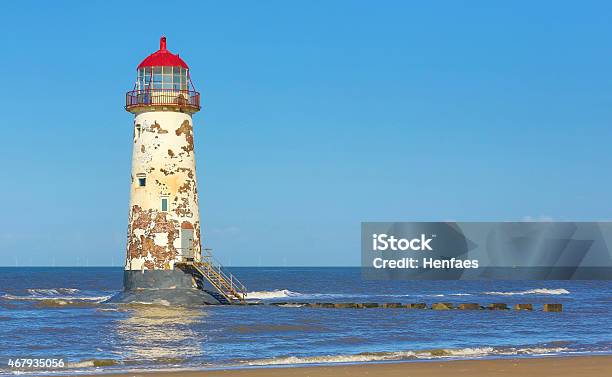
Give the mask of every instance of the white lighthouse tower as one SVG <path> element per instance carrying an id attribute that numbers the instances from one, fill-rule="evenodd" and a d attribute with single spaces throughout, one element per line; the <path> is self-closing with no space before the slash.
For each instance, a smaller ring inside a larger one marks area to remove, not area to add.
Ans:
<path id="1" fill-rule="evenodd" d="M 137 67 L 137 79 L 134 89 L 126 94 L 126 110 L 135 115 L 133 126 L 133 146 L 127 248 L 124 279 L 124 296 L 148 294 L 153 299 L 157 298 L 181 302 L 224 303 L 243 302 L 245 288 L 232 276 L 225 273 L 208 252 L 202 253 L 202 244 L 195 161 L 194 128 L 192 115 L 200 110 L 200 95 L 193 86 L 188 65 L 179 57 L 166 49 L 166 37 L 161 37 L 159 50 L 144 59 Z"/>

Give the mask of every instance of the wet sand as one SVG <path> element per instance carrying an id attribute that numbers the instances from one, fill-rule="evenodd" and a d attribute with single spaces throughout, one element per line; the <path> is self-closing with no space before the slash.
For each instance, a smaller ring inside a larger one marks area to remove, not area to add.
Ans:
<path id="1" fill-rule="evenodd" d="M 324 366 L 260 368 L 231 370 L 159 372 L 143 372 L 106 375 L 121 377 L 133 376 L 174 377 L 184 376 L 191 377 L 326 377 L 346 376 L 357 377 L 361 376 L 394 377 L 435 377 L 442 376 L 465 377 L 499 377 L 503 376 L 538 377 L 550 376 L 561 377 L 595 377 L 612 376 L 612 356 L 585 356 L 581 357 L 553 357 L 526 359 L 474 360 L 394 363 Z"/>

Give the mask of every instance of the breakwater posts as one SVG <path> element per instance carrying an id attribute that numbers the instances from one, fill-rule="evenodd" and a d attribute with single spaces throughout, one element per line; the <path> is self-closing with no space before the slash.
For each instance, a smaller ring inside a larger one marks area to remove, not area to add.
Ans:
<path id="1" fill-rule="evenodd" d="M 515 310 L 522 310 L 533 311 L 533 305 L 531 304 L 515 304 L 514 307 Z"/>
<path id="2" fill-rule="evenodd" d="M 463 303 L 458 306 L 459 311 L 460 310 L 481 310 L 482 307 L 477 303 Z"/>
<path id="3" fill-rule="evenodd" d="M 247 305 L 266 305 L 286 307 L 300 307 L 323 308 L 346 309 L 367 309 L 376 308 L 395 309 L 428 310 L 437 310 L 441 311 L 450 310 L 461 310 L 465 311 L 474 310 L 480 310 L 503 311 L 510 310 L 510 307 L 505 303 L 493 303 L 483 306 L 477 303 L 461 303 L 456 306 L 452 303 L 444 302 L 433 303 L 429 306 L 425 303 L 412 303 L 404 304 L 395 302 L 391 303 L 334 303 L 300 302 L 274 302 L 265 304 L 260 302 L 254 302 Z M 558 303 L 551 303 L 549 304 L 544 304 L 542 310 L 545 312 L 563 312 L 563 305 Z M 514 311 L 534 311 L 534 306 L 530 303 L 518 303 L 513 306 Z"/>
<path id="4" fill-rule="evenodd" d="M 562 310 L 562 304 L 544 304 L 543 310 L 546 312 L 561 312 Z"/>
<path id="5" fill-rule="evenodd" d="M 434 303 L 431 305 L 431 309 L 434 310 L 452 310 L 453 308 L 453 304 L 451 303 Z"/>

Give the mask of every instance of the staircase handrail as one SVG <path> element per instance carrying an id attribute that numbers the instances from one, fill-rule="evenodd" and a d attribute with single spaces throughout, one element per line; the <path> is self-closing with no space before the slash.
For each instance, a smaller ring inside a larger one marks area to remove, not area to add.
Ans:
<path id="1" fill-rule="evenodd" d="M 208 266 L 212 271 L 220 276 L 224 281 L 225 285 L 231 290 L 238 294 L 243 301 L 247 295 L 247 290 L 243 283 L 228 271 L 226 274 L 221 264 L 212 254 L 210 249 L 204 249 L 205 253 L 202 254 L 202 261 L 207 258 L 208 262 Z"/>

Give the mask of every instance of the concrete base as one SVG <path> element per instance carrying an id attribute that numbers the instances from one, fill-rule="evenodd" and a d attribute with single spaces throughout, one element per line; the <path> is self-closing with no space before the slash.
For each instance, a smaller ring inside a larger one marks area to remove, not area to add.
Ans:
<path id="1" fill-rule="evenodd" d="M 192 275 L 179 269 L 172 270 L 124 270 L 124 290 L 130 290 L 143 288 L 146 289 L 178 289 L 176 288 L 186 289 L 195 288 L 196 286 Z"/>
<path id="2" fill-rule="evenodd" d="M 204 290 L 198 288 L 195 283 L 191 275 L 179 269 L 174 270 L 138 270 L 134 271 L 128 270 L 124 271 L 124 291 L 112 297 L 106 302 L 117 303 L 151 303 L 188 306 L 195 305 L 211 305 L 222 304 L 219 300 L 205 291 L 210 289 L 212 293 L 216 290 L 212 287 L 203 287 Z"/>

